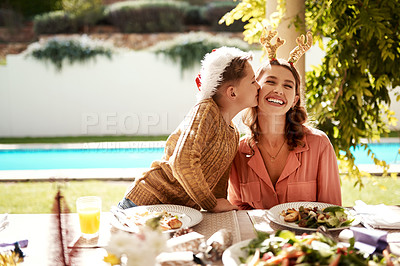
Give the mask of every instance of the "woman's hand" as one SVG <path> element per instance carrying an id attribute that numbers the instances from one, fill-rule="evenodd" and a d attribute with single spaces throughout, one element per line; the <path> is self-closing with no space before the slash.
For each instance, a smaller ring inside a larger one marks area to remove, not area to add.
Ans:
<path id="1" fill-rule="evenodd" d="M 212 209 L 208 211 L 212 212 L 216 212 L 214 213 L 220 212 L 224 212 L 234 210 L 238 210 L 238 207 L 234 205 L 233 205 L 226 199 L 222 198 L 218 198 L 217 201 L 217 205 Z"/>

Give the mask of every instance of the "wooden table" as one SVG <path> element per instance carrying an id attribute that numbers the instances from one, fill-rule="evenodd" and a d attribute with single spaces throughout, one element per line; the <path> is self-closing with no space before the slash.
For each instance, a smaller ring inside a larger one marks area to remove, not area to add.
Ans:
<path id="1" fill-rule="evenodd" d="M 54 238 L 55 234 L 54 221 L 55 215 L 49 214 L 10 214 L 9 219 L 10 225 L 4 230 L 0 232 L 0 243 L 4 242 L 28 239 L 29 243 L 28 247 L 23 249 L 26 255 L 25 262 L 21 265 L 54 265 L 55 256 L 55 252 Z M 255 233 L 253 223 L 258 230 L 266 231 L 272 233 L 282 227 L 261 217 L 265 214 L 265 211 L 259 210 L 251 211 L 235 211 L 224 213 L 203 213 L 203 221 L 192 228 L 197 232 L 204 235 L 206 239 L 221 228 L 225 228 L 233 232 L 235 243 L 255 237 Z M 99 238 L 85 247 L 85 244 L 81 245 L 77 259 L 76 265 L 108 265 L 102 261 L 107 252 L 103 247 L 107 244 L 111 235 L 116 229 L 111 226 L 110 222 L 113 217 L 111 213 L 104 211 L 101 215 L 101 225 Z M 79 237 L 79 221 L 76 213 L 66 215 L 70 224 L 69 228 L 70 234 L 68 242 L 72 245 Z M 388 241 L 392 250 L 397 254 L 400 250 L 400 230 L 389 230 Z M 222 265 L 221 262 L 215 264 Z M 81 243 L 82 239 L 78 241 Z"/>
<path id="2" fill-rule="evenodd" d="M 49 214 L 9 214 L 8 218 L 9 222 L 9 226 L 4 230 L 0 232 L 0 243 L 7 242 L 13 242 L 25 239 L 30 240 L 27 248 L 22 249 L 26 256 L 23 265 L 54 265 L 55 255 L 55 232 L 56 232 L 54 224 L 55 215 Z M 222 228 L 232 229 L 237 233 L 234 238 L 234 242 L 238 242 L 247 239 L 253 238 L 255 235 L 251 221 L 248 216 L 246 211 L 233 212 L 217 214 L 211 213 L 204 213 L 202 222 L 193 228 L 197 232 L 206 236 L 207 238 L 217 231 Z M 88 248 L 84 248 L 85 245 L 80 238 L 79 243 L 83 243 L 79 249 L 77 261 L 77 265 L 108 265 L 103 262 L 103 258 L 107 253 L 103 246 L 107 245 L 112 232 L 117 229 L 111 226 L 110 222 L 113 217 L 111 213 L 104 211 L 101 215 L 101 221 L 99 238 L 87 245 Z M 79 237 L 79 219 L 77 213 L 70 213 L 68 217 L 70 235 L 68 241 L 70 247 Z M 233 226 L 238 228 L 228 228 Z"/>

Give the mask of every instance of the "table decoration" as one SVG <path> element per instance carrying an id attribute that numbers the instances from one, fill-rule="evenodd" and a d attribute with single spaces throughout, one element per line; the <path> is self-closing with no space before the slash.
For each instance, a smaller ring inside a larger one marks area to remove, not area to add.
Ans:
<path id="1" fill-rule="evenodd" d="M 176 237 L 173 237 L 167 241 L 167 244 L 168 248 L 174 252 L 183 251 L 190 251 L 196 253 L 200 252 L 201 246 L 202 244 L 205 240 L 204 235 L 200 234 L 196 232 L 193 231 Z"/>
<path id="2" fill-rule="evenodd" d="M 10 248 L 8 245 L 0 248 L 0 265 L 6 265 L 4 266 L 13 265 L 18 265 L 18 264 L 23 262 L 24 260 L 25 255 L 20 248 L 19 242 L 15 242 L 13 248 Z"/>
<path id="3" fill-rule="evenodd" d="M 162 217 L 156 217 L 146 222 L 146 225 L 138 227 L 138 232 L 134 233 L 120 230 L 112 234 L 109 242 L 106 248 L 108 255 L 104 257 L 104 261 L 113 265 L 139 266 L 146 265 L 155 265 L 157 256 L 166 249 L 166 242 L 168 238 L 168 234 L 163 234 L 159 227 L 159 222 Z"/>
<path id="4" fill-rule="evenodd" d="M 221 229 L 225 229 L 231 232 L 233 238 L 232 243 L 236 243 L 241 241 L 241 237 L 240 233 L 239 224 L 236 211 L 230 211 L 228 212 L 214 213 L 202 212 L 204 218 L 202 222 L 194 226 L 193 230 L 198 232 L 202 232 L 206 239 L 208 239 L 215 233 Z"/>
<path id="5" fill-rule="evenodd" d="M 233 238 L 232 233 L 226 229 L 221 229 L 214 233 L 211 237 L 206 240 L 203 235 L 193 231 L 181 234 L 179 233 L 185 229 L 181 229 L 170 239 L 167 242 L 168 249 L 157 257 L 157 263 L 162 266 L 176 265 L 183 266 L 190 266 L 199 264 L 202 265 L 213 265 L 221 260 L 223 252 L 230 246 L 232 245 Z"/>
<path id="6" fill-rule="evenodd" d="M 205 258 L 212 261 L 216 261 L 221 259 L 222 257 L 223 252 L 232 245 L 233 241 L 233 237 L 231 232 L 226 229 L 221 229 L 212 235 L 206 242 L 206 248 L 204 254 Z"/>

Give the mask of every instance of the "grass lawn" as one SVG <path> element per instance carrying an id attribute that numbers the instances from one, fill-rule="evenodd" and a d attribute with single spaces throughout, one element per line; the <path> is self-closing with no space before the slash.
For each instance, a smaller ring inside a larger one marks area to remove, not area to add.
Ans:
<path id="1" fill-rule="evenodd" d="M 97 181 L 71 181 L 66 183 L 36 182 L 8 182 L 0 183 L 0 213 L 51 213 L 52 204 L 57 191 L 57 186 L 61 187 L 66 200 L 71 212 L 76 212 L 75 202 L 78 197 L 85 196 L 100 196 L 102 199 L 102 207 L 103 211 L 108 211 L 112 205 L 116 205 L 122 198 L 127 188 L 131 182 Z"/>
<path id="2" fill-rule="evenodd" d="M 52 137 L 4 137 L 0 138 L 0 144 L 22 144 L 29 143 L 27 144 L 36 143 L 75 143 L 96 142 L 133 141 L 164 141 L 168 139 L 168 135 L 149 136 L 148 135 L 140 136 L 134 135 L 130 136 L 126 135 L 120 135 L 116 136 L 110 135 L 104 136 L 74 136 Z M 380 137 L 387 137 L 400 138 L 400 131 L 392 131 L 387 134 Z"/>
<path id="3" fill-rule="evenodd" d="M 379 204 L 383 203 L 387 205 L 400 205 L 400 178 L 396 178 L 386 177 L 385 178 L 379 177 L 372 177 L 370 178 L 364 178 L 363 181 L 364 187 L 360 190 L 358 186 L 354 188 L 354 180 L 342 179 L 342 194 L 343 206 L 353 206 L 356 199 L 357 200 L 361 200 L 368 204 Z"/>
<path id="4" fill-rule="evenodd" d="M 58 186 L 62 187 L 63 193 L 72 212 L 76 212 L 75 205 L 76 199 L 81 196 L 94 195 L 100 196 L 102 199 L 103 210 L 108 211 L 112 205 L 116 205 L 123 196 L 125 191 L 131 182 L 115 181 L 72 181 L 64 183 L 36 182 L 6 182 L 0 183 L 0 213 L 50 213 L 54 197 Z M 355 200 L 360 199 L 369 204 L 378 204 L 383 203 L 389 205 L 400 205 L 400 179 L 384 178 L 376 178 L 372 179 L 364 179 L 363 182 L 365 186 L 361 191 L 353 186 L 355 180 L 342 180 L 342 194 L 344 206 L 353 206 Z"/>

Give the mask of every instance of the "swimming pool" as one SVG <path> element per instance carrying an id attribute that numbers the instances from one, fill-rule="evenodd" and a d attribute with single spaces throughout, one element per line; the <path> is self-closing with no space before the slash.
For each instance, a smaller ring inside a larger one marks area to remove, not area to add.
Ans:
<path id="1" fill-rule="evenodd" d="M 163 154 L 164 148 L 120 148 L 116 149 L 80 149 L 34 150 L 0 150 L 0 170 L 28 170 L 61 169 L 75 169 L 98 168 L 148 168 L 154 160 L 160 160 Z"/>
<path id="2" fill-rule="evenodd" d="M 0 170 L 22 170 L 67 169 L 113 168 L 148 168 L 153 161 L 162 159 L 164 150 L 163 146 L 156 148 L 120 148 L 98 149 L 33 149 L 0 150 Z M 388 163 L 393 164 L 400 164 L 400 158 L 398 154 L 400 143 L 374 143 L 370 145 L 371 150 L 375 152 L 378 159 L 384 160 Z M 370 164 L 374 163 L 368 156 L 366 151 L 362 148 L 357 148 L 352 151 L 356 158 L 355 165 Z"/>
<path id="3" fill-rule="evenodd" d="M 370 143 L 369 146 L 372 151 L 376 154 L 375 158 L 386 161 L 386 163 L 391 164 L 400 164 L 400 157 L 398 153 L 400 148 L 400 143 L 387 143 Z M 374 164 L 373 160 L 370 158 L 364 148 L 357 146 L 357 148 L 351 150 L 355 158 L 355 165 L 366 164 Z"/>

